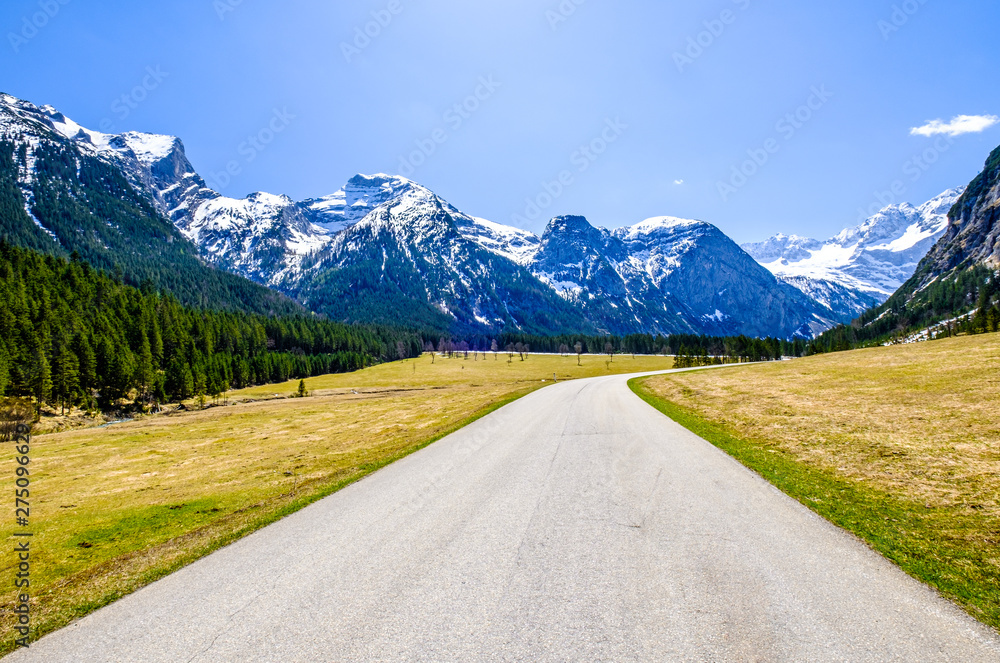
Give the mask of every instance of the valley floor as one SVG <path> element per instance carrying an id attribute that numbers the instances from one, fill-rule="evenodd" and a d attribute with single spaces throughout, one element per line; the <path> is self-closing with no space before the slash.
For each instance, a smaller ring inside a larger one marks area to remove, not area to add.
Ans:
<path id="1" fill-rule="evenodd" d="M 913 576 L 932 585 L 986 624 L 1000 628 L 1000 437 L 1000 335 L 992 334 L 818 356 L 792 362 L 738 367 L 723 371 L 674 374 L 633 382 L 633 389 L 673 418 L 720 447 L 819 514 L 854 533 Z"/>

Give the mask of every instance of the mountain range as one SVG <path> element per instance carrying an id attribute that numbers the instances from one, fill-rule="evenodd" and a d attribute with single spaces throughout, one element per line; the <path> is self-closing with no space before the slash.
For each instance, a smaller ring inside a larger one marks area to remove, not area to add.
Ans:
<path id="1" fill-rule="evenodd" d="M 418 183 L 392 175 L 356 176 L 332 195 L 301 201 L 261 192 L 236 200 L 212 190 L 189 162 L 179 138 L 133 132 L 113 136 L 84 128 L 56 110 L 0 94 L 0 133 L 11 146 L 11 168 L 33 228 L 69 252 L 80 243 L 40 205 L 33 187 L 40 155 L 58 147 L 62 161 L 101 163 L 119 176 L 134 194 L 128 203 L 144 210 L 143 214 L 171 246 L 193 246 L 201 261 L 284 294 L 307 309 L 342 321 L 402 324 L 459 334 L 494 333 L 502 330 L 541 334 L 572 332 L 737 335 L 809 338 L 883 301 L 912 274 L 918 261 L 945 229 L 947 208 L 963 191 L 950 191 L 918 208 L 896 205 L 826 242 L 782 235 L 741 248 L 711 223 L 662 216 L 612 230 L 595 227 L 582 215 L 553 218 L 541 236 L 466 214 Z M 72 169 L 60 175 L 73 181 Z"/>
<path id="2" fill-rule="evenodd" d="M 837 311 L 849 312 L 855 316 L 884 302 L 912 276 L 921 260 L 943 235 L 948 226 L 948 213 L 964 192 L 965 186 L 947 191 L 917 208 L 907 203 L 887 207 L 857 226 L 843 231 L 833 238 L 823 241 L 791 235 L 778 234 L 763 242 L 743 244 L 742 248 L 782 281 L 798 288 L 815 299 Z"/>

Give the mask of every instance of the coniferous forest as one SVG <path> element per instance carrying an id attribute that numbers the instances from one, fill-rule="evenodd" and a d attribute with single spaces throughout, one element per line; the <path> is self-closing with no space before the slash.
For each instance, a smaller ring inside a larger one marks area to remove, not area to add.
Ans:
<path id="1" fill-rule="evenodd" d="M 146 288 L 135 288 L 81 260 L 75 253 L 69 260 L 0 242 L 0 395 L 30 397 L 60 409 L 74 405 L 89 409 L 114 410 L 125 401 L 141 407 L 203 395 L 214 396 L 230 389 L 363 368 L 379 361 L 418 354 L 422 349 L 421 339 L 416 334 L 389 328 L 350 326 L 306 316 L 267 317 L 245 312 L 200 310 L 183 306 L 175 297 Z"/>
<path id="2" fill-rule="evenodd" d="M 997 332 L 1000 328 L 1000 279 L 994 269 L 979 265 L 964 269 L 958 269 L 917 290 L 912 284 L 917 283 L 923 274 L 918 273 L 883 305 L 866 311 L 851 326 L 841 325 L 824 333 L 809 343 L 807 354 L 842 351 L 900 341 L 923 329 L 938 327 L 934 337 Z"/>

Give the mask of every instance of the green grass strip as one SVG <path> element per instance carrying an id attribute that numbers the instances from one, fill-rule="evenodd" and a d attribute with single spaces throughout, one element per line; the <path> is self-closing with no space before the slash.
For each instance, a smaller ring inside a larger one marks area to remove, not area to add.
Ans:
<path id="1" fill-rule="evenodd" d="M 717 424 L 654 394 L 645 384 L 652 378 L 638 378 L 630 381 L 629 386 L 639 397 L 677 423 L 721 449 L 783 492 L 834 524 L 854 534 L 911 576 L 931 586 L 966 609 L 975 618 L 996 629 L 1000 629 L 1000 577 L 983 561 L 985 557 L 1000 554 L 995 546 L 970 545 L 969 535 L 975 526 L 954 509 L 928 509 L 924 506 L 846 479 L 831 472 L 801 463 L 790 454 L 765 443 L 741 439 Z"/>

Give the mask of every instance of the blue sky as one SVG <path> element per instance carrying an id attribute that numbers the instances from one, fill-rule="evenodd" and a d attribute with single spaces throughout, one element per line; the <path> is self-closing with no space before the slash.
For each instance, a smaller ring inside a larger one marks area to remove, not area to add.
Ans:
<path id="1" fill-rule="evenodd" d="M 956 136 L 912 135 L 911 129 L 958 116 L 999 116 L 1000 4 L 990 0 L 849 0 L 834 2 L 719 0 L 698 3 L 657 0 L 506 0 L 499 2 L 384 0 L 346 2 L 233 0 L 173 0 L 168 3 L 79 0 L 5 0 L 0 11 L 0 90 L 39 104 L 51 104 L 87 127 L 178 134 L 196 168 L 208 178 L 234 161 L 240 168 L 223 191 L 238 198 L 258 189 L 302 199 L 332 193 L 356 172 L 407 173 L 468 213 L 539 232 L 550 217 L 573 212 L 609 228 L 667 214 L 710 221 L 741 243 L 781 232 L 826 238 L 886 201 L 920 203 L 977 175 L 989 152 L 1000 143 L 1000 125 Z"/>

